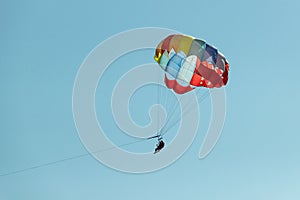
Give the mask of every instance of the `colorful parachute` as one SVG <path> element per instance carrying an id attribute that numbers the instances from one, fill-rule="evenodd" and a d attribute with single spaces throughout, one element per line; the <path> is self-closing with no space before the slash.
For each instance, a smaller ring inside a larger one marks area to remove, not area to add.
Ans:
<path id="1" fill-rule="evenodd" d="M 166 71 L 165 78 L 165 82 L 167 87 L 174 90 L 177 94 L 183 94 L 192 90 L 196 87 L 218 88 L 227 84 L 228 78 L 229 65 L 225 57 L 214 47 L 199 39 L 196 39 L 190 36 L 175 34 L 177 35 L 170 35 L 160 42 L 157 47 L 154 58 L 156 62 L 160 65 L 162 69 Z"/>

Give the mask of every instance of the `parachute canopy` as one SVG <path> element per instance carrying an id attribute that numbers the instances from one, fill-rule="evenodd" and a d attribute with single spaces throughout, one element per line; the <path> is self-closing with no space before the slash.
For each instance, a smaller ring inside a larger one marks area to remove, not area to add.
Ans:
<path id="1" fill-rule="evenodd" d="M 177 94 L 182 94 L 192 90 L 196 87 L 218 88 L 226 85 L 228 80 L 229 65 L 224 55 L 214 47 L 199 39 L 196 39 L 190 36 L 175 34 L 176 35 L 171 35 L 162 40 L 157 46 L 154 58 L 164 71 L 168 73 L 165 74 L 165 82 L 167 87 L 174 90 Z"/>

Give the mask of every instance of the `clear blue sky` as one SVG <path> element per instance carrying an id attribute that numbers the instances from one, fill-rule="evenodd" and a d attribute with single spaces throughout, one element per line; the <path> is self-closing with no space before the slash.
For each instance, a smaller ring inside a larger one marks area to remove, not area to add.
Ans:
<path id="1" fill-rule="evenodd" d="M 198 160 L 198 151 L 203 135 L 199 134 L 192 146 L 179 160 L 169 167 L 154 173 L 135 175 L 118 172 L 105 166 L 88 156 L 7 176 L 0 176 L 0 199 L 44 199 L 157 199 L 252 200 L 268 199 L 277 200 L 292 200 L 300 198 L 300 138 L 299 131 L 300 93 L 298 57 L 300 42 L 299 14 L 300 2 L 295 0 L 211 1 L 107 1 L 32 1 L 0 1 L 0 92 L 0 174 L 22 169 L 86 153 L 85 149 L 79 140 L 72 117 L 72 90 L 77 70 L 88 53 L 99 43 L 114 34 L 133 28 L 153 26 L 169 28 L 204 39 L 221 49 L 231 64 L 230 81 L 226 90 L 228 99 L 226 123 L 221 138 L 212 153 L 203 160 Z"/>

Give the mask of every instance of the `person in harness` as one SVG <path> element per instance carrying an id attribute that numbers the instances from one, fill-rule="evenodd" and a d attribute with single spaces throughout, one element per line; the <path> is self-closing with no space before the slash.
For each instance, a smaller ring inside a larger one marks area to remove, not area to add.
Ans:
<path id="1" fill-rule="evenodd" d="M 156 135 L 148 138 L 147 139 L 159 138 L 158 139 L 158 145 L 157 143 L 156 147 L 154 151 L 154 154 L 158 153 L 158 152 L 164 148 L 165 144 L 161 135 L 159 134 Z"/>
<path id="2" fill-rule="evenodd" d="M 164 148 L 165 144 L 162 139 L 159 139 L 159 142 L 156 147 L 154 153 L 155 155 L 157 153 Z"/>

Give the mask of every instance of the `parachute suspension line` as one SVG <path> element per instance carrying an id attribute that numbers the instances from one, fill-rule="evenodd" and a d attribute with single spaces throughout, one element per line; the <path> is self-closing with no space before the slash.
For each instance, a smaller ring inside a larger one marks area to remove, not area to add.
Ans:
<path id="1" fill-rule="evenodd" d="M 183 98 L 182 94 L 179 98 L 176 98 L 175 104 L 175 106 L 173 102 L 171 109 L 172 108 L 173 108 L 171 113 L 169 117 L 168 115 L 168 119 L 167 121 L 163 127 L 160 131 L 161 132 L 163 131 L 170 122 L 172 122 L 172 119 L 174 115 L 177 111 L 177 109 L 176 109 L 178 104 L 181 100 Z M 197 90 L 196 92 L 196 96 L 197 96 L 200 90 Z M 184 105 L 185 107 L 181 110 L 185 110 L 183 109 L 188 105 Z M 176 121 L 176 118 L 175 119 Z"/>
<path id="2" fill-rule="evenodd" d="M 164 102 L 167 96 L 166 92 L 162 91 L 165 89 L 161 86 L 163 85 L 158 84 L 158 91 L 157 104 L 160 105 L 166 105 L 162 103 Z M 162 121 L 160 116 L 159 114 L 159 110 L 158 108 L 157 115 L 157 127 L 156 134 L 158 137 L 159 133 L 159 130 L 161 125 L 161 121 Z M 158 76 L 157 74 L 158 82 L 159 83 L 161 78 L 160 76 L 160 72 L 158 70 Z M 164 94 L 166 95 L 163 95 Z"/>
<path id="3" fill-rule="evenodd" d="M 171 125 L 164 129 L 164 131 L 161 131 L 161 135 L 163 135 L 168 132 L 168 130 L 178 123 L 181 119 L 180 117 L 179 119 L 178 119 L 173 123 Z M 187 107 L 191 105 L 188 105 L 183 109 L 182 118 L 194 108 L 192 107 Z M 208 90 L 201 96 L 200 97 L 199 102 L 201 103 L 203 101 L 209 96 L 209 92 Z"/>
<path id="4" fill-rule="evenodd" d="M 166 86 L 164 86 L 165 88 L 164 87 L 165 91 L 163 92 L 164 94 L 164 102 L 163 106 L 165 106 L 165 109 L 168 113 L 169 108 L 170 109 L 168 105 L 170 105 L 168 103 L 169 95 L 169 91 Z M 160 131 L 160 130 L 158 130 L 157 133 L 158 136 Z"/>
<path id="5" fill-rule="evenodd" d="M 175 120 L 175 122 L 170 125 L 171 126 L 165 127 L 165 131 L 161 133 L 163 135 L 171 128 L 175 125 L 180 121 L 182 120 L 180 119 L 182 118 L 193 109 L 193 107 L 192 107 L 188 104 L 186 104 L 184 108 L 182 110 L 182 117 L 180 118 L 179 116 L 177 119 L 176 121 L 176 118 L 175 118 L 174 122 Z M 200 104 L 203 100 L 205 100 L 208 95 L 209 95 L 209 91 L 205 91 L 204 94 L 201 95 L 199 100 Z"/>
<path id="6" fill-rule="evenodd" d="M 168 125 L 170 124 L 172 125 L 168 126 L 166 125 L 164 128 L 164 130 L 161 130 L 162 135 L 164 134 L 171 128 L 178 123 L 181 119 L 181 117 L 179 116 L 180 117 L 176 117 L 170 121 L 169 121 Z M 182 109 L 182 114 L 181 116 L 184 117 L 185 115 L 186 114 L 191 111 L 191 108 L 187 110 L 188 107 L 190 107 L 190 104 L 185 104 Z M 206 98 L 209 93 L 207 89 L 200 97 L 199 102 L 201 102 Z M 196 93 L 197 98 L 199 94 L 202 90 L 197 90 Z M 175 123 L 171 123 L 174 121 L 176 121 Z"/>
<path id="7" fill-rule="evenodd" d="M 163 127 L 162 128 L 159 132 L 160 134 L 161 132 L 167 125 L 173 116 L 176 110 L 177 106 L 180 101 L 182 97 L 181 95 L 179 98 L 176 98 L 175 102 L 172 102 L 172 105 L 170 109 L 172 109 L 170 116 L 167 116 L 167 120 Z"/>
<path id="8" fill-rule="evenodd" d="M 170 90 L 164 85 L 162 89 L 162 90 L 166 90 L 164 91 L 162 91 L 163 97 L 163 101 L 160 103 L 164 103 L 161 105 L 163 105 L 167 113 L 168 113 L 168 112 L 172 107 L 170 109 L 169 103 L 168 105 L 169 99 L 169 92 Z M 158 138 L 158 141 L 162 140 L 161 134 L 160 133 L 163 128 L 165 125 L 164 123 L 164 126 L 159 130 L 157 130 L 157 134 L 156 134 Z M 167 117 L 168 119 L 168 116 Z"/>
<path id="9" fill-rule="evenodd" d="M 158 136 L 158 141 L 161 141 L 163 138 L 161 134 Z"/>
<path id="10" fill-rule="evenodd" d="M 161 85 L 157 84 L 157 103 L 159 106 L 160 102 L 160 97 L 161 93 L 160 90 L 160 86 Z M 160 131 L 159 130 L 159 122 L 160 124 L 159 120 L 160 122 L 159 117 L 159 109 L 157 109 L 157 127 L 156 132 Z M 157 77 L 157 81 L 159 84 L 159 72 L 158 70 Z"/>
<path id="11" fill-rule="evenodd" d="M 170 119 L 174 118 L 172 117 L 177 115 L 173 115 L 178 111 L 175 109 L 172 110 L 175 112 L 173 112 L 168 121 L 169 122 L 165 124 L 167 127 L 168 123 L 172 122 L 172 120 Z M 195 91 L 195 95 L 197 96 L 197 99 L 201 91 L 204 91 L 199 89 Z M 189 104 L 184 104 L 182 110 L 183 113 L 186 109 L 186 108 L 190 106 Z M 208 90 L 207 90 L 200 96 L 200 100 L 202 98 L 201 97 L 206 95 L 207 93 L 208 95 Z M 178 103 L 179 103 L 183 96 L 182 95 L 178 98 L 180 99 L 176 102 L 176 104 L 177 102 L 176 107 Z M 177 118 L 173 119 L 176 120 L 176 119 Z M 201 102 L 201 100 L 199 101 Z"/>
<path id="12" fill-rule="evenodd" d="M 169 118 L 168 116 L 168 119 L 164 126 L 163 127 L 160 131 L 160 132 L 164 131 L 169 123 L 172 122 L 172 119 L 175 113 L 177 113 L 177 109 L 176 109 L 178 104 L 181 100 L 183 96 L 178 97 L 180 98 L 176 98 L 176 104 L 170 108 L 173 108 L 172 113 L 171 113 Z M 196 93 L 200 91 L 198 90 L 197 90 Z M 184 109 L 185 108 L 181 109 L 184 110 Z"/>
<path id="13" fill-rule="evenodd" d="M 164 104 L 163 105 L 165 106 L 165 110 L 168 111 L 168 105 L 167 107 L 168 97 L 168 92 L 169 92 L 168 88 L 164 85 L 164 90 L 166 91 L 163 92 L 164 96 Z"/>
<path id="14" fill-rule="evenodd" d="M 165 109 L 168 113 L 169 110 L 169 108 L 168 104 L 169 106 L 168 102 L 169 96 L 169 91 L 167 87 L 165 85 L 165 91 L 166 89 L 165 94 L 165 99 L 164 106 L 165 104 Z"/>

